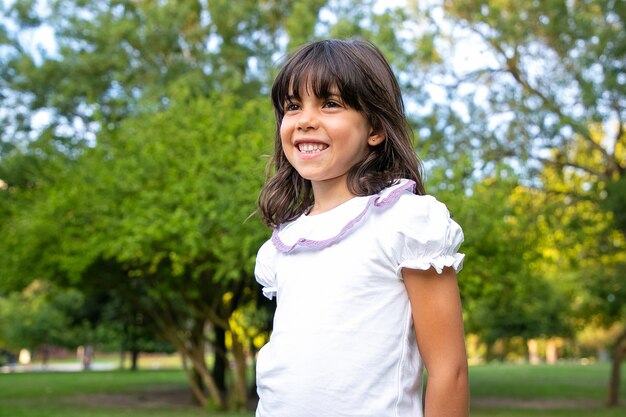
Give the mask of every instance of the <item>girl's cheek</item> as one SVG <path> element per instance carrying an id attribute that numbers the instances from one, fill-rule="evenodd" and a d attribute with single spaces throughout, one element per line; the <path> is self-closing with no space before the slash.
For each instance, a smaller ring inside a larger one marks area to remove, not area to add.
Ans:
<path id="1" fill-rule="evenodd" d="M 293 131 L 291 124 L 283 122 L 280 128 L 280 132 L 281 140 L 284 142 L 288 140 L 292 131 Z"/>

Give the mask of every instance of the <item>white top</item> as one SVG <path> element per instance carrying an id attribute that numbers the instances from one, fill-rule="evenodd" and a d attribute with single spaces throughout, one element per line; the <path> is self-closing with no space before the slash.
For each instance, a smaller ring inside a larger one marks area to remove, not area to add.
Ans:
<path id="1" fill-rule="evenodd" d="M 457 252 L 463 240 L 463 231 L 450 217 L 446 207 L 431 196 L 418 196 L 412 193 L 414 182 L 402 180 L 377 195 L 354 198 L 327 212 L 311 216 L 304 215 L 274 231 L 273 237 L 260 248 L 257 257 L 255 275 L 267 297 L 278 299 L 271 339 L 260 351 L 257 360 L 257 382 L 259 398 L 256 417 L 387 417 L 422 417 L 422 363 L 414 333 L 409 299 L 401 275 L 402 268 L 428 269 L 432 266 L 440 273 L 446 265 L 460 271 L 464 255 Z"/>

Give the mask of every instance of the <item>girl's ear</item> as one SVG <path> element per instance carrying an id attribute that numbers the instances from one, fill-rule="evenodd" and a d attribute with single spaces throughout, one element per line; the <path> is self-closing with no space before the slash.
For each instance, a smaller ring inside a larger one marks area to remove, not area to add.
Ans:
<path id="1" fill-rule="evenodd" d="M 368 140 L 368 144 L 371 146 L 376 146 L 380 144 L 385 140 L 385 136 L 383 132 L 379 132 L 371 131 Z"/>

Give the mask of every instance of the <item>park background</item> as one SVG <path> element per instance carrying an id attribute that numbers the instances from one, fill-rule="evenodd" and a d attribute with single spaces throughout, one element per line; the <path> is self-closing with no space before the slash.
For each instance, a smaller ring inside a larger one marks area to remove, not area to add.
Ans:
<path id="1" fill-rule="evenodd" d="M 52 399 L 82 392 L 129 392 L 158 385 L 157 396 L 166 396 L 167 387 L 185 390 L 197 405 L 181 415 L 251 415 L 242 410 L 254 403 L 254 356 L 271 332 L 272 303 L 263 298 L 252 274 L 256 251 L 270 233 L 253 213 L 273 143 L 274 119 L 267 91 L 284 55 L 306 41 L 329 37 L 363 37 L 380 46 L 400 80 L 418 154 L 424 162 L 427 191 L 446 203 L 465 232 L 466 263 L 459 279 L 464 308 L 473 398 L 492 398 L 491 412 L 475 408 L 473 415 L 515 415 L 535 398 L 551 397 L 546 415 L 617 415 L 624 412 L 624 377 L 621 373 L 626 347 L 626 131 L 626 3 L 622 0 L 552 0 L 519 2 L 511 0 L 400 1 L 188 0 L 5 0 L 0 4 L 0 257 L 0 364 L 9 374 L 0 374 L 0 406 L 10 415 L 36 416 L 35 405 L 60 407 L 59 415 L 75 415 L 67 402 L 54 403 Z M 95 349 L 94 370 L 101 359 L 138 371 L 17 373 L 16 357 L 23 348 L 48 371 L 58 362 L 76 361 L 76 349 Z M 126 415 L 99 408 L 88 415 Z M 161 358 L 142 368 L 141 357 Z"/>

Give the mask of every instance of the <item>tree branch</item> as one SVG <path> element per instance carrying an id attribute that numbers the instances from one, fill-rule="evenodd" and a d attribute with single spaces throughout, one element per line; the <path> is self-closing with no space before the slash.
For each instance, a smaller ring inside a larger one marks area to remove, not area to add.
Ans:
<path id="1" fill-rule="evenodd" d="M 624 174 L 625 169 L 626 171 L 626 167 L 620 165 L 618 159 L 616 152 L 620 144 L 622 145 L 623 151 L 626 150 L 626 133 L 624 127 L 624 121 L 621 117 L 622 113 L 621 109 L 617 100 L 614 100 L 612 108 L 616 111 L 617 118 L 618 128 L 613 141 L 614 145 L 611 155 L 617 166 L 617 172 L 621 178 Z"/>
<path id="2" fill-rule="evenodd" d="M 527 81 L 519 67 L 519 54 L 516 46 L 512 56 L 508 56 L 506 52 L 498 42 L 494 39 L 489 38 L 484 34 L 473 27 L 470 29 L 479 36 L 499 54 L 504 58 L 506 67 L 504 71 L 508 72 L 523 89 L 526 92 L 539 98 L 546 109 L 552 112 L 565 124 L 570 126 L 585 140 L 590 143 L 592 147 L 601 153 L 608 164 L 606 176 L 611 176 L 612 171 L 616 170 L 621 173 L 623 169 L 612 155 L 607 150 L 594 140 L 587 126 L 578 122 L 569 116 L 563 113 L 560 107 L 550 98 L 534 87 Z"/>
<path id="3" fill-rule="evenodd" d="M 588 167 L 569 161 L 562 162 L 546 158 L 537 157 L 536 160 L 540 162 L 545 165 L 550 165 L 559 167 L 563 168 L 564 167 L 569 167 L 577 169 L 598 177 L 602 179 L 609 179 L 606 177 L 606 173 L 598 172 Z"/>

